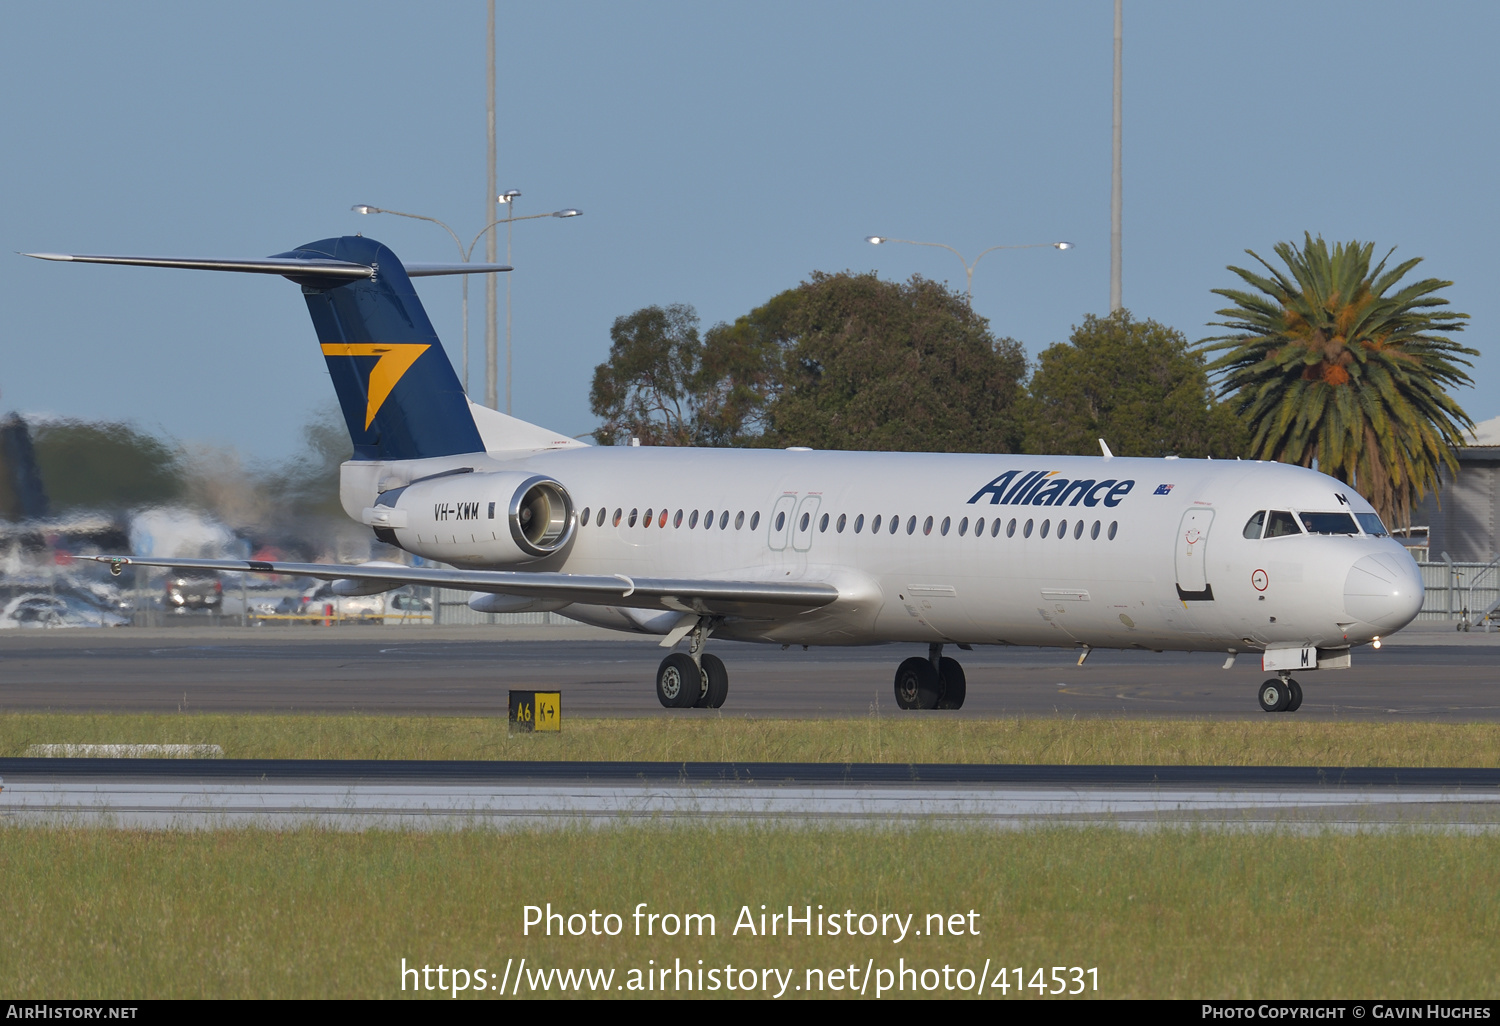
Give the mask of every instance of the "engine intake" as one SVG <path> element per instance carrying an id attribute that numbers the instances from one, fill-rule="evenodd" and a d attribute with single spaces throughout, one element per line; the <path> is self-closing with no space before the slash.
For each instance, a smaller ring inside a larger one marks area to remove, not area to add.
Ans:
<path id="1" fill-rule="evenodd" d="M 516 491 L 509 510 L 510 529 L 517 545 L 531 554 L 539 557 L 555 553 L 570 540 L 574 524 L 572 503 L 569 495 L 560 483 L 544 477 L 535 477 L 524 483 Z"/>

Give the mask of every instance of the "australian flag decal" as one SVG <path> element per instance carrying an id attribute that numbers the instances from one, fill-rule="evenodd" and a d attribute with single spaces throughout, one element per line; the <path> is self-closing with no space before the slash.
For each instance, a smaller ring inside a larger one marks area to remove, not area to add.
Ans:
<path id="1" fill-rule="evenodd" d="M 1173 484 L 1159 484 L 1153 494 L 1156 495 L 1168 495 L 1174 486 Z"/>

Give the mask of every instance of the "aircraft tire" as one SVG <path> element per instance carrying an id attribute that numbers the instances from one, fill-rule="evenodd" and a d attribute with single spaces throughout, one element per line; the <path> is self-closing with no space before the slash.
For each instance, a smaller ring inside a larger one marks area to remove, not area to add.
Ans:
<path id="1" fill-rule="evenodd" d="M 722 707 L 727 697 L 728 685 L 727 671 L 722 660 L 712 654 L 704 653 L 701 657 L 701 667 L 705 682 L 705 687 L 693 707 L 716 709 Z"/>
<path id="2" fill-rule="evenodd" d="M 684 653 L 672 653 L 665 658 L 659 666 L 656 681 L 656 690 L 659 701 L 665 708 L 688 708 L 693 706 L 703 692 L 702 673 L 692 658 Z"/>
<path id="3" fill-rule="evenodd" d="M 1300 708 L 1303 698 L 1303 690 L 1300 684 L 1295 679 L 1289 678 L 1286 683 L 1289 689 L 1289 701 L 1284 711 L 1289 712 L 1295 712 Z"/>
<path id="4" fill-rule="evenodd" d="M 901 662 L 895 677 L 895 693 L 898 706 L 903 709 L 935 709 L 941 696 L 941 685 L 938 673 L 933 667 L 929 659 L 922 657 L 913 657 Z"/>
<path id="5" fill-rule="evenodd" d="M 939 662 L 940 697 L 935 707 L 939 709 L 956 710 L 962 708 L 966 697 L 966 676 L 961 664 L 952 658 L 944 657 Z"/>
<path id="6" fill-rule="evenodd" d="M 1277 677 L 1266 681 L 1259 687 L 1258 698 L 1262 709 L 1266 712 L 1278 712 L 1285 711 L 1291 700 L 1291 692 L 1287 685 Z"/>

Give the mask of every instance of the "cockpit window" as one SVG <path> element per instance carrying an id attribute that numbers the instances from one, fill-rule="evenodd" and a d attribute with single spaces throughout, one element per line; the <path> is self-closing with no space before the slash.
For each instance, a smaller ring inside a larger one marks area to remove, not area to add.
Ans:
<path id="1" fill-rule="evenodd" d="M 1266 539 L 1300 534 L 1301 531 L 1294 516 L 1288 511 L 1270 511 L 1267 529 L 1264 536 Z"/>
<path id="2" fill-rule="evenodd" d="M 1378 515 L 1374 513 L 1354 513 L 1355 517 L 1366 534 L 1375 537 L 1385 537 L 1388 533 Z"/>
<path id="3" fill-rule="evenodd" d="M 1243 530 L 1243 535 L 1246 539 L 1257 540 L 1261 537 L 1266 517 L 1266 511 L 1262 510 L 1255 513 L 1247 522 Z"/>
<path id="4" fill-rule="evenodd" d="M 1300 514 L 1302 522 L 1308 533 L 1328 535 L 1356 535 L 1358 531 L 1353 516 L 1344 512 L 1304 512 Z"/>

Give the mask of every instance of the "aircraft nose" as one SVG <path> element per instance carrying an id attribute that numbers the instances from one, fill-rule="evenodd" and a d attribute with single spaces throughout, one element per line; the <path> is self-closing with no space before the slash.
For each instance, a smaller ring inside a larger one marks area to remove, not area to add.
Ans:
<path id="1" fill-rule="evenodd" d="M 1389 632 L 1399 630 L 1413 620 L 1423 605 L 1424 591 L 1419 569 L 1408 556 L 1391 553 L 1369 554 L 1355 562 L 1348 572 L 1344 589 L 1345 606 L 1351 617 Z"/>

